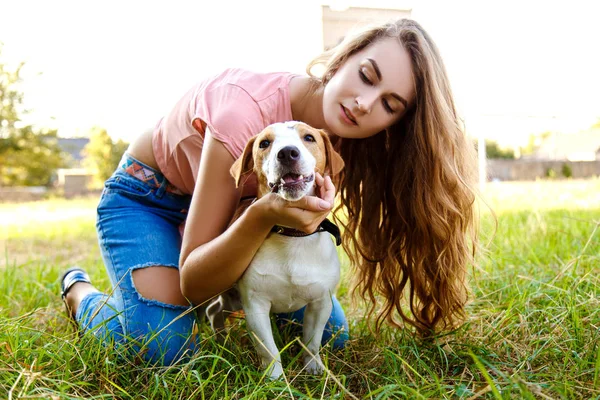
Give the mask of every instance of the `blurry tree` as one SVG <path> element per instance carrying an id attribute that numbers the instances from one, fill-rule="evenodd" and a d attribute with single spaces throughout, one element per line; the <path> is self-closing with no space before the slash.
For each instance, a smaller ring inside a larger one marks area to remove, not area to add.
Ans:
<path id="1" fill-rule="evenodd" d="M 85 158 L 83 164 L 87 168 L 94 174 L 94 186 L 102 185 L 112 174 L 116 168 L 123 154 L 127 148 L 129 144 L 121 140 L 114 142 L 105 129 L 100 127 L 93 127 L 89 133 L 90 140 L 84 149 Z"/>
<path id="2" fill-rule="evenodd" d="M 0 58 L 0 186 L 5 185 L 44 186 L 50 184 L 57 168 L 64 166 L 66 156 L 61 150 L 57 143 L 57 134 L 56 130 L 43 129 L 39 130 L 23 123 L 21 117 L 28 112 L 23 108 L 23 93 L 18 89 L 22 79 L 20 74 L 24 63 L 20 63 L 18 67 L 11 71 L 7 68 Z M 0 56 L 2 52 L 2 43 L 0 43 Z"/>
<path id="3" fill-rule="evenodd" d="M 56 130 L 46 130 L 35 133 L 30 125 L 16 130 L 9 140 L 13 144 L 1 152 L 0 177 L 0 186 L 47 186 L 52 183 L 56 170 L 65 166 L 66 155 L 62 151 L 58 145 L 57 134 Z"/>
<path id="4" fill-rule="evenodd" d="M 486 157 L 489 159 L 515 159 L 514 150 L 510 149 L 504 149 L 499 146 L 497 142 L 489 140 L 486 140 Z"/>
<path id="5" fill-rule="evenodd" d="M 524 147 L 520 149 L 522 155 L 530 155 L 536 152 L 545 141 L 552 137 L 553 133 L 551 132 L 541 132 L 543 133 L 531 134 L 529 135 L 528 144 Z"/>
<path id="6" fill-rule="evenodd" d="M 562 175 L 566 178 L 572 178 L 573 174 L 571 166 L 567 163 L 563 163 L 561 170 Z"/>

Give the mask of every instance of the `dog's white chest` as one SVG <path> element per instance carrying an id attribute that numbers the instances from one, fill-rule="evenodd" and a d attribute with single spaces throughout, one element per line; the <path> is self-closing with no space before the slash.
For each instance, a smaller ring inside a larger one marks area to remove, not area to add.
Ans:
<path id="1" fill-rule="evenodd" d="M 329 233 L 321 232 L 305 237 L 290 237 L 277 234 L 272 234 L 268 237 L 260 248 L 243 276 L 237 284 L 241 293 L 246 293 L 250 302 L 253 297 L 259 297 L 270 301 L 272 307 L 271 312 L 277 313 L 294 311 L 317 299 L 333 295 L 340 276 L 340 266 L 336 250 Z"/>

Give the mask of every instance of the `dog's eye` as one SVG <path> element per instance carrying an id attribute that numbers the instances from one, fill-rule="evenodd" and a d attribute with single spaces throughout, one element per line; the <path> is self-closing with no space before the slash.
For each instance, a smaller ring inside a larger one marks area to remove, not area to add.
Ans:
<path id="1" fill-rule="evenodd" d="M 270 141 L 268 140 L 262 140 L 259 144 L 259 148 L 263 149 L 269 147 L 270 143 Z"/>
<path id="2" fill-rule="evenodd" d="M 309 134 L 308 134 L 304 136 L 304 140 L 308 142 L 315 142 L 315 139 L 313 135 Z"/>

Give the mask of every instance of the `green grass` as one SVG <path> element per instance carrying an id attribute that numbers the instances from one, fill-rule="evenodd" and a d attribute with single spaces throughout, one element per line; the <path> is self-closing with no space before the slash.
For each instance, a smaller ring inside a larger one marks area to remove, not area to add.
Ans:
<path id="1" fill-rule="evenodd" d="M 351 340 L 343 353 L 322 350 L 328 372 L 317 378 L 302 373 L 301 348 L 296 342 L 282 353 L 287 380 L 268 382 L 257 368 L 258 363 L 242 321 L 233 322 L 226 346 L 219 346 L 206 328 L 201 328 L 200 349 L 192 361 L 175 367 L 155 367 L 131 361 L 120 361 L 114 349 L 101 345 L 91 337 L 78 337 L 67 320 L 59 295 L 58 277 L 63 269 L 76 262 L 89 270 L 96 285 L 108 291 L 109 283 L 97 249 L 94 227 L 95 199 L 59 200 L 20 204 L 0 204 L 0 248 L 4 251 L 0 263 L 0 398 L 257 398 L 501 398 L 505 399 L 570 398 L 600 398 L 600 180 L 489 184 L 484 196 L 496 213 L 498 226 L 493 238 L 494 221 L 489 212 L 482 211 L 482 236 L 489 251 L 471 273 L 472 300 L 468 307 L 469 319 L 463 326 L 435 343 L 423 343 L 409 330 L 386 329 L 376 338 L 363 316 L 365 305 L 351 306 L 346 275 L 339 294 L 351 321 Z"/>

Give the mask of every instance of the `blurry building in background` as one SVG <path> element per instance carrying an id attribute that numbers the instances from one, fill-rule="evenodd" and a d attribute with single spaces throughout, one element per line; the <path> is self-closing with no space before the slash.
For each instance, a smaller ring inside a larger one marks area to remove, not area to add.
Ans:
<path id="1" fill-rule="evenodd" d="M 570 134 L 560 133 L 547 133 L 540 138 L 533 153 L 516 160 L 488 160 L 487 164 L 488 170 L 487 177 L 492 180 L 523 180 L 573 178 L 586 178 L 600 176 L 600 127 L 595 127 L 588 130 Z"/>
<path id="2" fill-rule="evenodd" d="M 57 178 L 56 186 L 60 191 L 64 197 L 69 198 L 87 194 L 89 191 L 89 186 L 92 179 L 92 174 L 84 168 L 70 168 L 68 169 L 59 169 L 57 172 L 58 177 Z"/>
<path id="3" fill-rule="evenodd" d="M 85 146 L 89 143 L 90 139 L 86 137 L 70 138 L 58 137 L 58 144 L 62 151 L 66 152 L 71 158 L 71 163 L 70 167 L 75 168 L 81 167 L 83 160 L 85 156 L 83 153 Z"/>
<path id="4" fill-rule="evenodd" d="M 574 161 L 600 161 L 600 127 L 572 134 L 558 133 L 552 133 L 543 139 L 536 151 L 532 154 L 531 158 L 539 160 Z"/>
<path id="5" fill-rule="evenodd" d="M 59 169 L 57 172 L 57 178 L 55 186 L 61 194 L 68 198 L 81 195 L 88 193 L 88 189 L 94 175 L 83 167 L 83 159 L 85 158 L 84 149 L 86 145 L 91 141 L 86 137 L 75 138 L 59 138 L 58 143 L 62 150 L 69 154 L 70 160 L 69 168 Z"/>
<path id="6" fill-rule="evenodd" d="M 324 50 L 328 50 L 340 43 L 347 34 L 355 30 L 365 26 L 378 24 L 402 18 L 411 18 L 412 8 L 405 6 L 397 9 L 387 8 L 368 8 L 364 6 L 358 7 L 346 6 L 338 2 L 334 4 L 322 6 L 323 44 Z"/>

